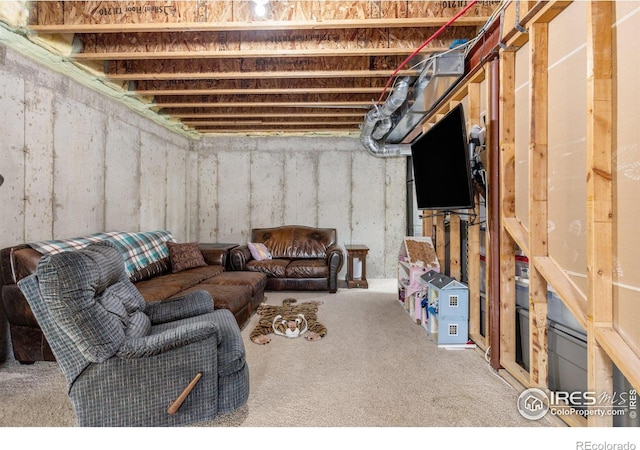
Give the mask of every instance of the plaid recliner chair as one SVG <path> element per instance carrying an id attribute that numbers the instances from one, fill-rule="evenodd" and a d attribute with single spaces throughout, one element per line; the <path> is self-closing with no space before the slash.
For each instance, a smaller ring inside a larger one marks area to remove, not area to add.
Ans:
<path id="1" fill-rule="evenodd" d="M 249 392 L 249 373 L 245 358 L 245 350 L 237 323 L 228 309 L 213 310 L 211 295 L 203 291 L 194 292 L 183 298 L 170 301 L 146 303 L 126 275 L 123 257 L 116 248 L 104 244 L 95 244 L 82 249 L 43 257 L 38 265 L 36 273 L 20 281 L 19 285 L 31 307 L 67 380 L 68 392 L 79 426 L 174 426 L 212 419 L 218 414 L 231 412 L 245 403 Z"/>

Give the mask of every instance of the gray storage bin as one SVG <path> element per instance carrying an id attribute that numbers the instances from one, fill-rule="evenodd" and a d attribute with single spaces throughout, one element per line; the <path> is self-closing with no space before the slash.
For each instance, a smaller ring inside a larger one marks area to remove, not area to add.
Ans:
<path id="1" fill-rule="evenodd" d="M 549 321 L 549 326 L 547 332 L 547 336 L 549 348 L 549 387 L 552 391 L 583 392 L 587 391 L 587 336 L 558 323 Z"/>
<path id="2" fill-rule="evenodd" d="M 525 370 L 529 371 L 530 364 L 529 339 L 529 314 L 528 309 L 520 307 L 516 307 L 516 362 L 522 366 Z"/>
<path id="3" fill-rule="evenodd" d="M 567 307 L 561 299 L 549 285 L 547 296 L 548 309 L 547 314 L 549 320 L 555 322 L 580 333 L 581 335 L 585 335 L 586 331 Z"/>
<path id="4" fill-rule="evenodd" d="M 516 306 L 529 310 L 529 285 L 528 280 L 524 280 L 516 279 L 515 283 L 516 291 Z"/>
<path id="5" fill-rule="evenodd" d="M 586 330 L 581 325 L 554 290 L 549 285 L 547 295 L 547 314 L 548 320 L 559 324 L 576 331 L 580 334 L 586 334 Z M 517 278 L 515 282 L 516 294 L 516 305 L 529 310 L 529 279 Z"/>
<path id="6" fill-rule="evenodd" d="M 629 395 L 630 391 L 635 391 L 635 389 L 622 373 L 614 364 L 613 369 L 613 389 L 615 393 L 619 395 L 624 392 Z M 613 427 L 640 427 L 640 417 L 637 414 L 635 418 L 630 417 L 629 410 L 625 415 L 613 417 Z M 636 405 L 637 409 L 635 410 L 636 414 L 640 413 L 640 405 Z"/>
<path id="7" fill-rule="evenodd" d="M 587 391 L 587 362 L 586 335 L 582 335 L 568 328 L 554 322 L 550 321 L 547 328 L 548 340 L 549 388 L 554 391 L 559 390 L 571 392 L 576 391 Z M 517 319 L 516 328 L 518 332 L 516 338 L 516 361 L 528 371 L 530 367 L 529 328 L 529 312 L 526 308 L 516 307 Z"/>
<path id="8" fill-rule="evenodd" d="M 582 392 L 588 390 L 587 371 L 587 353 L 586 334 L 581 333 L 550 320 L 548 324 L 549 389 L 553 391 Z M 529 371 L 530 364 L 529 339 L 529 312 L 526 308 L 516 307 L 516 328 L 517 332 L 516 341 L 516 362 Z M 613 369 L 613 391 L 618 396 L 624 392 L 628 394 L 634 388 L 614 364 Z M 640 427 L 640 416 L 632 417 L 628 414 L 613 417 L 613 427 Z M 584 410 L 585 406 L 573 405 L 578 409 Z M 640 414 L 640 403 L 636 411 Z"/>
<path id="9" fill-rule="evenodd" d="M 486 337 L 486 298 L 485 294 L 480 293 L 480 334 L 484 337 Z"/>
<path id="10" fill-rule="evenodd" d="M 549 389 L 553 391 L 576 392 L 587 392 L 587 349 L 586 336 L 560 324 L 548 321 L 548 349 Z M 586 409 L 580 405 L 572 405 L 579 409 Z"/>

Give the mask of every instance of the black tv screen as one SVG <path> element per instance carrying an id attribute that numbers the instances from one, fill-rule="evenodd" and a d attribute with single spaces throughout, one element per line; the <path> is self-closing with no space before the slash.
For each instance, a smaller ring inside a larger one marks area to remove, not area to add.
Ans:
<path id="1" fill-rule="evenodd" d="M 421 210 L 443 210 L 472 209 L 474 205 L 469 152 L 463 106 L 459 104 L 450 111 L 411 145 L 411 151 L 417 204 L 417 208 Z"/>

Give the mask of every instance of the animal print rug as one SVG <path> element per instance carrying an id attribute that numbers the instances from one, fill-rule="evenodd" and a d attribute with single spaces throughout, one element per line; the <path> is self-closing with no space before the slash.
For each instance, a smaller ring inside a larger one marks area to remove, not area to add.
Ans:
<path id="1" fill-rule="evenodd" d="M 284 299 L 281 306 L 263 304 L 259 306 L 256 312 L 261 316 L 259 322 L 250 335 L 251 342 L 262 345 L 268 344 L 271 340 L 269 334 L 273 334 L 290 338 L 297 338 L 303 336 L 310 341 L 316 341 L 321 339 L 325 336 L 327 331 L 326 327 L 317 321 L 317 316 L 318 306 L 324 302 L 318 301 L 306 302 L 298 304 L 295 298 Z"/>

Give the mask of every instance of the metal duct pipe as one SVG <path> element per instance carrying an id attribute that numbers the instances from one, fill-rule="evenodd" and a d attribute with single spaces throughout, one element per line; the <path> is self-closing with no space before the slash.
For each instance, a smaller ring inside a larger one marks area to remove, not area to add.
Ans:
<path id="1" fill-rule="evenodd" d="M 372 135 L 375 140 L 380 140 L 391 130 L 392 126 L 392 122 L 390 118 L 384 118 L 379 121 L 377 125 L 373 131 Z"/>
<path id="2" fill-rule="evenodd" d="M 370 110 L 366 115 L 364 124 L 361 132 L 360 141 L 370 154 L 377 157 L 406 156 L 411 155 L 411 150 L 410 145 L 381 143 L 380 140 L 386 133 L 391 126 L 390 116 L 404 103 L 408 95 L 410 78 L 403 78 L 396 85 L 392 93 L 383 105 Z M 382 125 L 378 126 L 381 121 Z"/>

